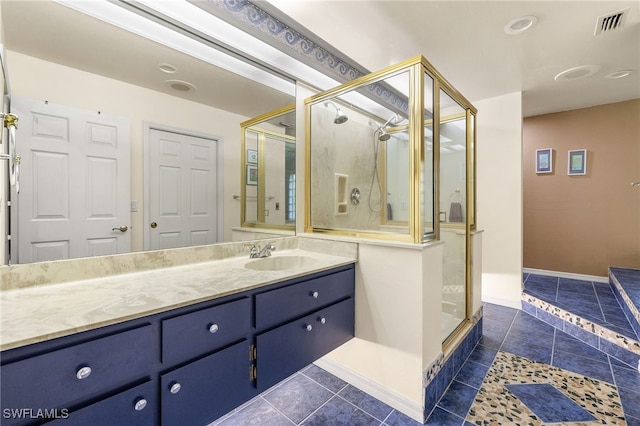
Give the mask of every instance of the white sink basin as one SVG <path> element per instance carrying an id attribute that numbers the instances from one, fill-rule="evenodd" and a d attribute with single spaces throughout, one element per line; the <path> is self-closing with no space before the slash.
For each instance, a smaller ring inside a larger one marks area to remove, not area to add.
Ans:
<path id="1" fill-rule="evenodd" d="M 245 264 L 245 267 L 249 269 L 263 271 L 277 271 L 300 268 L 310 266 L 314 263 L 314 259 L 307 256 L 291 255 L 293 256 L 278 256 L 255 259 L 250 261 Z"/>

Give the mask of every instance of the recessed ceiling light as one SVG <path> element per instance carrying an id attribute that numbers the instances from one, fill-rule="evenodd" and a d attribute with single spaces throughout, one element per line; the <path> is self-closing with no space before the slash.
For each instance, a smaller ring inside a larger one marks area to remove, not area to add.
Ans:
<path id="1" fill-rule="evenodd" d="M 598 65 L 585 65 L 568 69 L 561 72 L 553 78 L 557 81 L 571 81 L 586 78 L 597 73 L 601 67 Z"/>
<path id="2" fill-rule="evenodd" d="M 158 68 L 162 71 L 169 74 L 173 74 L 173 73 L 177 72 L 177 68 L 174 66 L 170 64 L 166 63 L 160 63 L 159 65 L 158 63 Z"/>
<path id="3" fill-rule="evenodd" d="M 634 71 L 630 70 L 621 70 L 609 74 L 604 77 L 607 79 L 620 79 L 628 76 Z"/>
<path id="4" fill-rule="evenodd" d="M 179 80 L 168 80 L 164 82 L 164 83 L 169 86 L 173 89 L 180 92 L 186 92 L 195 91 L 196 87 L 192 84 L 188 82 Z"/>
<path id="5" fill-rule="evenodd" d="M 511 20 L 504 28 L 505 33 L 510 34 L 519 34 L 527 30 L 537 23 L 537 17 L 532 15 L 527 15 L 529 16 L 524 16 Z"/>

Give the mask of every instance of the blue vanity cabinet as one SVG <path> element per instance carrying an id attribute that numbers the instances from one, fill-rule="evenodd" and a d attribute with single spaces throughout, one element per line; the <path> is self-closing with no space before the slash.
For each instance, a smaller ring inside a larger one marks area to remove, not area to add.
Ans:
<path id="1" fill-rule="evenodd" d="M 213 354 L 161 375 L 161 425 L 168 426 L 205 425 L 255 396 L 255 390 L 250 376 L 251 372 L 249 359 L 250 353 L 250 342 L 245 340 Z"/>
<path id="2" fill-rule="evenodd" d="M 27 423 L 24 417 L 30 417 L 39 410 L 66 409 L 87 399 L 101 395 L 125 386 L 129 383 L 148 377 L 151 371 L 152 361 L 152 327 L 148 325 L 90 340 L 4 364 L 1 369 L 1 404 L 3 409 L 2 425 Z M 29 414 L 7 416 L 6 409 L 30 409 L 34 412 Z"/>
<path id="3" fill-rule="evenodd" d="M 281 323 L 281 325 L 266 330 L 256 335 L 256 381 L 258 392 L 263 391 L 344 343 L 354 336 L 354 267 L 303 282 L 283 287 L 256 295 L 256 323 L 258 329 L 265 324 Z M 304 314 L 291 321 L 285 322 L 292 314 Z"/>
<path id="4" fill-rule="evenodd" d="M 213 421 L 353 337 L 354 265 L 348 265 L 236 293 L 96 329 L 12 349 L 2 352 L 0 372 L 1 425 L 33 425 L 50 424 L 64 426 L 86 425 L 201 426 Z M 45 416 L 37 416 L 43 410 L 48 410 Z"/>

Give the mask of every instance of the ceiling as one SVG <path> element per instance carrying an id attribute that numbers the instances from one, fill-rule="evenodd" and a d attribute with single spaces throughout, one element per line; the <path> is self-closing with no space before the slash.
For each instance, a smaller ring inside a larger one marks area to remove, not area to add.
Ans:
<path id="1" fill-rule="evenodd" d="M 422 53 L 468 100 L 475 101 L 518 91 L 523 91 L 523 113 L 530 116 L 640 98 L 640 2 L 597 1 L 424 1 L 269 0 L 270 4 L 362 66 L 373 71 Z M 75 11 L 49 1 L 21 1 L 1 0 L 5 44 L 7 49 L 185 98 L 250 117 L 262 114 L 292 102 L 290 96 Z M 630 8 L 624 27 L 607 33 L 593 36 L 598 16 Z M 559 82 L 553 77 L 564 70 L 583 65 L 600 65 L 600 71 L 588 78 Z M 536 15 L 537 25 L 520 34 L 505 34 L 504 27 L 510 20 L 525 15 Z M 164 82 L 170 78 L 191 82 L 198 89 L 187 93 L 174 90 Z M 605 79 L 605 75 L 624 69 L 634 70 L 629 76 L 621 79 Z M 158 69 L 158 63 L 170 63 L 179 70 L 170 76 Z"/>
<path id="2" fill-rule="evenodd" d="M 640 1 L 634 1 L 444 1 L 378 1 L 268 0 L 271 4 L 364 67 L 373 71 L 421 54 L 471 102 L 517 91 L 523 91 L 523 111 L 525 116 L 530 116 L 640 98 Z M 627 8 L 631 9 L 623 27 L 594 37 L 597 17 Z M 593 76 L 579 80 L 558 82 L 553 78 L 564 70 L 583 65 L 599 65 L 602 69 Z M 531 14 L 537 17 L 537 24 L 519 35 L 505 34 L 504 27 L 513 19 Z M 630 76 L 618 80 L 604 79 L 606 74 L 629 68 L 634 71 Z"/>
<path id="3" fill-rule="evenodd" d="M 160 44 L 48 0 L 0 0 L 6 49 L 70 67 L 86 71 L 215 107 L 249 117 L 254 117 L 295 102 L 293 97 Z M 190 83 L 197 89 L 189 92 L 174 90 L 167 80 L 178 80 Z M 158 64 L 169 63 L 178 70 L 170 75 L 160 70 Z M 11 63 L 8 62 L 9 74 L 11 80 Z"/>

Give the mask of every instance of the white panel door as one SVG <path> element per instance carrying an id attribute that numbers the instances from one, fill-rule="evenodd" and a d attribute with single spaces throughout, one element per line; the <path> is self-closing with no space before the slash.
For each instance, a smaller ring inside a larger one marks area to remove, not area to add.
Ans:
<path id="1" fill-rule="evenodd" d="M 217 159 L 217 141 L 198 137 L 154 129 L 150 129 L 148 158 L 149 176 L 148 182 L 149 194 L 148 218 L 149 249 L 163 249 L 217 243 L 217 173 L 216 169 Z"/>
<path id="2" fill-rule="evenodd" d="M 15 245 L 12 254 L 14 263 L 25 263 L 121 253 L 130 251 L 130 231 L 120 231 L 121 226 L 130 226 L 130 126 L 127 118 L 102 115 L 98 112 L 57 105 L 41 101 L 12 98 L 12 109 L 19 117 L 19 127 L 16 133 L 16 151 L 21 156 L 20 193 L 13 197 L 18 203 L 12 207 L 12 217 L 17 217 L 18 256 L 15 260 Z"/>

